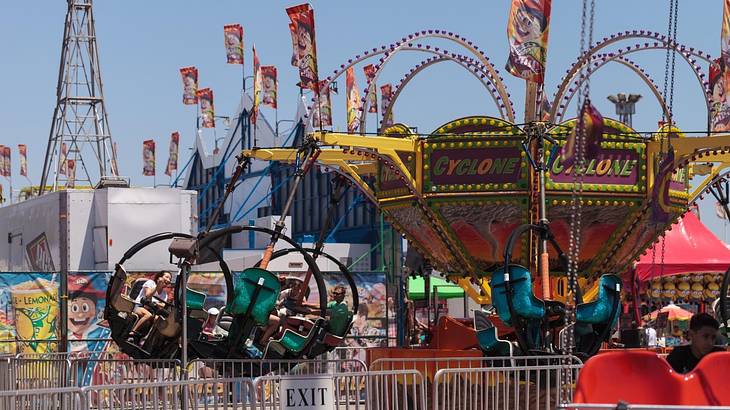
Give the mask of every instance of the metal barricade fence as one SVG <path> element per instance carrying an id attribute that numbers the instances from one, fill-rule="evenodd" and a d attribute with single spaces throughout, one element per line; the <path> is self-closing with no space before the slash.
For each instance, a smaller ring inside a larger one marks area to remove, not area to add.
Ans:
<path id="1" fill-rule="evenodd" d="M 441 369 L 435 374 L 433 389 L 433 410 L 510 410 L 515 409 L 538 410 L 556 409 L 563 403 L 571 402 L 577 374 L 582 365 L 578 364 L 555 365 L 529 365 L 514 367 L 492 367 L 469 369 Z"/>
<path id="2" fill-rule="evenodd" d="M 350 373 L 341 373 L 321 376 L 331 379 L 333 407 L 337 409 L 357 410 L 361 409 L 374 410 L 426 410 L 426 390 L 420 373 L 414 370 L 403 371 L 373 371 Z M 284 392 L 280 391 L 285 382 L 295 385 L 298 381 L 307 384 L 317 377 L 287 376 L 272 375 L 258 378 L 255 382 L 254 387 L 257 393 L 258 409 L 263 410 L 269 410 L 282 408 L 282 400 L 294 401 L 286 405 L 296 404 L 310 404 L 320 398 L 314 390 L 311 395 L 293 390 Z"/>
<path id="3" fill-rule="evenodd" d="M 576 404 L 573 403 L 559 406 L 559 409 L 570 410 L 590 410 L 611 409 L 640 410 L 730 410 L 730 406 L 701 406 L 679 405 L 642 405 L 625 403 L 609 404 Z"/>
<path id="4" fill-rule="evenodd" d="M 182 369 L 179 360 L 150 359 L 142 360 L 121 360 L 88 358 L 84 359 L 78 358 L 70 361 L 71 365 L 69 379 L 71 386 L 82 387 L 97 385 L 124 384 L 135 384 L 155 382 L 177 381 L 182 379 Z"/>
<path id="5" fill-rule="evenodd" d="M 224 359 L 197 359 L 189 362 L 187 374 L 189 379 L 202 379 L 240 377 L 258 377 L 272 374 L 283 375 L 332 374 L 346 372 L 367 372 L 367 367 L 362 361 L 350 359 L 342 360 L 317 359 L 303 360 L 271 360 L 249 359 L 234 360 Z"/>
<path id="6" fill-rule="evenodd" d="M 0 409 L 5 410 L 67 410 L 86 409 L 87 407 L 80 389 L 76 388 L 57 388 L 53 389 L 21 390 L 0 391 Z"/>
<path id="7" fill-rule="evenodd" d="M 2 356 L 0 359 L 0 392 L 2 391 L 15 390 L 15 380 L 11 371 L 11 366 L 12 356 Z"/>
<path id="8" fill-rule="evenodd" d="M 252 381 L 248 379 L 235 378 L 225 378 L 212 380 L 196 380 L 161 382 L 147 383 L 143 385 L 121 385 L 91 386 L 81 389 L 88 410 L 149 409 L 245 410 L 255 409 L 256 395 Z"/>
<path id="9" fill-rule="evenodd" d="M 71 387 L 69 376 L 69 370 L 71 365 L 69 359 L 25 358 L 16 358 L 9 359 L 9 371 L 10 379 L 13 383 L 12 389 L 24 390 L 33 389 L 42 389 Z"/>

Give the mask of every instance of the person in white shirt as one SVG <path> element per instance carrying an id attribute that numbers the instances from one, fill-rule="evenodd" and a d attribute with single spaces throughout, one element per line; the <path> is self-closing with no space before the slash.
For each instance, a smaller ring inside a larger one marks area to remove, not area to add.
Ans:
<path id="1" fill-rule="evenodd" d="M 167 271 L 162 271 L 155 274 L 154 279 L 139 279 L 138 281 L 144 281 L 139 292 L 134 300 L 135 306 L 133 311 L 138 317 L 138 319 L 129 335 L 130 339 L 135 342 L 139 342 L 141 335 L 138 331 L 146 322 L 152 319 L 153 315 L 148 309 L 143 306 L 142 299 L 148 299 L 157 306 L 164 307 L 164 303 L 161 302 L 167 302 L 167 294 L 164 289 L 170 285 L 172 277 L 171 273 Z M 136 282 L 134 286 L 139 286 Z"/>
<path id="2" fill-rule="evenodd" d="M 652 327 L 651 326 L 647 326 L 644 331 L 645 332 L 646 342 L 647 347 L 649 347 L 653 348 L 657 346 L 657 334 L 656 330 Z"/>

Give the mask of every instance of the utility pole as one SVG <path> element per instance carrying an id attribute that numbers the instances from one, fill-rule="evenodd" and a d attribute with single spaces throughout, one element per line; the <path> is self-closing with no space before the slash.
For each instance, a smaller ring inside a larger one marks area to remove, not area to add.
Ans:
<path id="1" fill-rule="evenodd" d="M 54 111 L 44 163 L 39 194 L 43 194 L 48 184 L 52 191 L 57 189 L 62 182 L 69 187 L 75 186 L 77 181 L 91 186 L 105 177 L 119 175 L 113 161 L 112 140 L 104 101 L 97 42 L 92 7 L 92 0 L 67 0 L 68 6 L 66 16 L 57 86 L 57 103 Z M 73 164 L 74 173 L 68 169 Z"/>

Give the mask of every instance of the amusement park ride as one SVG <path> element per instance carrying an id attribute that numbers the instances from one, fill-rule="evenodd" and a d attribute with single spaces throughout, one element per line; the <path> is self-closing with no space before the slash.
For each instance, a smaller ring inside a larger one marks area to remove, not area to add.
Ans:
<path id="1" fill-rule="evenodd" d="M 694 72 L 710 109 L 710 91 L 698 59 L 713 64 L 711 55 L 680 44 L 665 35 L 639 30 L 618 33 L 590 45 L 569 69 L 553 97 L 550 112 L 538 113 L 540 91 L 528 81 L 524 124 L 516 124 L 514 107 L 504 82 L 485 54 L 472 41 L 451 32 L 430 30 L 413 33 L 391 45 L 369 50 L 349 60 L 324 81 L 325 87 L 352 66 L 371 58 L 379 60 L 374 77 L 368 80 L 367 91 L 390 60 L 399 52 L 418 51 L 432 55 L 412 69 L 399 84 L 382 118 L 389 118 L 402 89 L 426 67 L 451 60 L 477 77 L 496 105 L 500 117 L 476 116 L 450 121 L 427 135 L 415 134 L 406 124 L 381 125 L 379 135 L 365 135 L 369 97 L 365 96 L 360 113 L 360 135 L 313 130 L 297 148 L 255 148 L 239 154 L 237 171 L 226 190 L 229 195 L 246 164 L 253 159 L 295 164 L 297 172 L 288 200 L 274 229 L 240 226 L 203 232 L 196 237 L 167 232 L 141 240 L 120 259 L 108 288 L 105 316 L 122 351 L 136 358 L 292 358 L 311 358 L 337 347 L 348 333 L 359 295 L 348 269 L 322 250 L 326 227 L 314 249 L 304 249 L 284 233 L 284 220 L 303 176 L 315 166 L 337 173 L 372 202 L 392 226 L 477 303 L 494 306 L 490 321 L 499 320 L 513 329 L 520 354 L 595 354 L 617 321 L 622 290 L 633 285 L 620 276 L 696 201 L 710 191 L 728 207 L 728 174 L 722 173 L 730 164 L 730 134 L 687 137 L 672 121 L 671 106 L 645 71 L 628 57 L 645 50 L 667 49 L 679 56 Z M 569 103 L 580 93 L 589 77 L 610 62 L 626 66 L 649 86 L 666 118 L 656 132 L 645 135 L 620 122 L 605 117 L 589 128 L 600 132 L 597 148 L 591 153 L 586 144 L 589 127 L 586 120 L 565 119 Z M 172 303 L 145 303 L 157 316 L 143 345 L 126 340 L 135 319 L 133 301 L 126 293 L 125 261 L 149 244 L 171 240 L 170 256 L 181 267 Z M 282 287 L 276 275 L 265 269 L 271 260 L 289 253 L 300 253 L 309 268 L 302 289 L 314 278 L 320 293 L 314 320 L 299 315 L 285 320 L 277 336 L 263 344 L 259 340 Z M 215 318 L 203 310 L 205 295 L 186 288 L 187 273 L 203 253 L 218 259 L 228 290 L 225 308 Z M 258 265 L 233 273 L 215 246 L 224 237 L 244 231 L 262 232 L 272 237 Z M 354 306 L 327 305 L 325 284 L 314 260 L 319 256 L 334 260 L 349 284 Z M 498 354 L 499 339 L 487 325 L 476 333 L 484 354 Z M 447 41 L 471 54 L 466 56 L 421 43 L 430 39 Z M 577 162 L 567 163 L 561 153 L 572 134 L 577 142 Z M 699 176 L 692 164 L 714 162 L 710 172 Z M 225 330 L 224 335 L 212 335 L 206 329 L 212 322 Z M 728 274 L 724 277 L 721 308 L 727 305 Z M 288 249 L 273 251 L 279 239 L 291 245 Z M 730 318 L 730 311 L 719 309 L 723 324 Z"/>

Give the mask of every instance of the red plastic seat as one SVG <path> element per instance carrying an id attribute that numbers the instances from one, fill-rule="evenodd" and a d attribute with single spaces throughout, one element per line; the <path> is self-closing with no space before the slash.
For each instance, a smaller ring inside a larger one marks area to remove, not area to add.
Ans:
<path id="1" fill-rule="evenodd" d="M 730 368 L 730 352 L 718 352 L 710 354 L 702 359 L 690 375 L 694 377 L 695 381 L 696 390 L 693 394 L 702 395 L 707 398 L 707 404 L 712 405 L 721 405 L 726 406 L 730 405 L 730 380 L 729 376 Z"/>
<path id="2" fill-rule="evenodd" d="M 658 405 L 730 405 L 730 382 L 726 379 L 730 366 L 730 352 L 714 353 L 704 358 L 693 372 L 682 374 L 675 373 L 665 360 L 657 356 L 654 352 L 641 351 L 613 352 L 597 355 L 588 360 L 579 374 L 574 399 L 575 403 L 617 403 L 621 401 L 633 404 Z"/>

